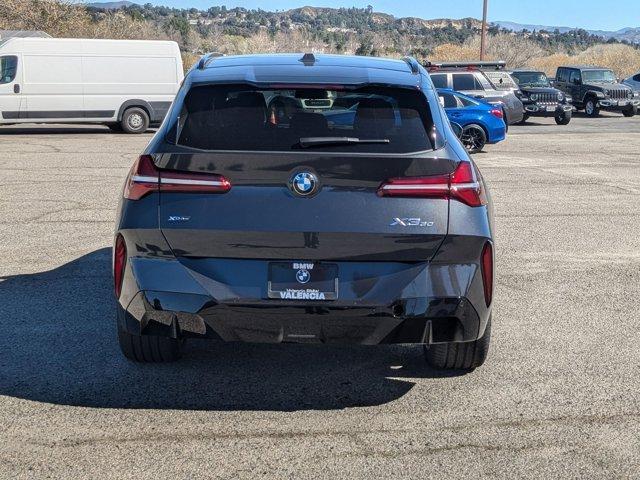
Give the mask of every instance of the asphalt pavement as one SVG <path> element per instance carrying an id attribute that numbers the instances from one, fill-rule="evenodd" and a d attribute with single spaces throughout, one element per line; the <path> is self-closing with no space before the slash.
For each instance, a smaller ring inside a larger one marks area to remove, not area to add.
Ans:
<path id="1" fill-rule="evenodd" d="M 425 366 L 420 348 L 396 346 L 348 347 L 278 345 L 220 345 L 199 341 L 189 343 L 184 360 L 171 365 L 134 365 L 121 356 L 116 342 L 110 268 L 114 213 L 126 171 L 152 135 L 114 134 L 104 127 L 58 126 L 0 127 L 0 478 L 330 478 L 334 479 L 499 477 L 506 478 L 640 478 L 640 119 L 605 113 L 599 120 L 576 116 L 567 127 L 546 119 L 511 128 L 507 140 L 474 156 L 492 190 L 496 213 L 498 271 L 490 353 L 486 365 L 468 374 L 438 372 Z"/>

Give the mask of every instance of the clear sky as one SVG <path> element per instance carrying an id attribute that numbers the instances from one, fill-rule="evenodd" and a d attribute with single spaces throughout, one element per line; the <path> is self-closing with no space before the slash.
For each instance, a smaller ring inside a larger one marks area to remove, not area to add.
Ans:
<path id="1" fill-rule="evenodd" d="M 626 27 L 640 27 L 640 0 L 489 0 L 489 21 L 505 20 L 519 23 L 574 27 L 590 29 L 615 30 Z M 131 0 L 137 3 L 145 3 L 149 1 L 154 4 L 186 8 L 195 7 L 203 10 L 214 5 L 225 5 L 229 7 L 261 8 L 265 10 L 289 9 L 306 5 L 338 7 L 365 7 L 370 4 L 375 10 L 392 14 L 397 17 L 410 16 L 425 18 L 454 18 L 473 17 L 480 18 L 482 14 L 482 0 L 371 0 L 365 1 L 349 0 L 229 0 L 220 2 L 208 0 Z M 88 1 L 107 1 L 105 0 L 84 0 Z"/>

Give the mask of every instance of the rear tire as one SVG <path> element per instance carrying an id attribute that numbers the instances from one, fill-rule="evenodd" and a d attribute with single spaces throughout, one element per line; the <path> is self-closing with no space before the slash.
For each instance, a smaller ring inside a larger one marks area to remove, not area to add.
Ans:
<path id="1" fill-rule="evenodd" d="M 485 362 L 488 352 L 491 334 L 491 318 L 490 316 L 483 337 L 475 341 L 460 343 L 450 343 L 429 345 L 425 345 L 424 351 L 426 362 L 432 367 L 439 369 L 446 369 L 469 370 L 479 367 Z"/>
<path id="2" fill-rule="evenodd" d="M 120 349 L 125 357 L 131 361 L 149 363 L 172 362 L 180 358 L 182 351 L 183 340 L 173 338 L 148 335 L 136 335 L 125 331 L 118 325 L 118 337 Z"/>
<path id="3" fill-rule="evenodd" d="M 524 114 L 522 119 L 519 123 L 519 125 L 523 125 L 526 124 L 526 123 L 530 117 L 528 114 Z"/>
<path id="4" fill-rule="evenodd" d="M 127 108 L 123 114 L 120 124 L 124 132 L 134 134 L 143 133 L 148 129 L 150 121 L 147 112 L 141 108 L 137 107 Z"/>
<path id="5" fill-rule="evenodd" d="M 483 128 L 477 124 L 470 124 L 462 128 L 463 130 L 461 140 L 463 144 L 469 153 L 477 153 L 482 151 L 487 141 L 487 136 Z"/>
<path id="6" fill-rule="evenodd" d="M 566 125 L 570 123 L 572 116 L 571 112 L 569 111 L 565 111 L 555 116 L 555 122 L 559 125 Z"/>
<path id="7" fill-rule="evenodd" d="M 636 107 L 632 105 L 629 105 L 629 106 L 623 109 L 622 112 L 625 117 L 633 117 L 635 114 L 636 116 L 637 111 Z"/>
<path id="8" fill-rule="evenodd" d="M 599 116 L 600 109 L 598 105 L 596 100 L 592 98 L 588 98 L 585 104 L 585 111 L 586 115 L 592 118 L 595 118 Z"/>

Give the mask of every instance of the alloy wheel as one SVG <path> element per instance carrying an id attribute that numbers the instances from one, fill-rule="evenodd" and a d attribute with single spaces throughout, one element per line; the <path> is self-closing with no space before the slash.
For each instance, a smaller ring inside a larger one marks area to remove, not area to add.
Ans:
<path id="1" fill-rule="evenodd" d="M 463 130 L 461 140 L 466 149 L 471 153 L 478 152 L 482 150 L 486 142 L 484 132 L 477 127 L 468 127 Z"/>

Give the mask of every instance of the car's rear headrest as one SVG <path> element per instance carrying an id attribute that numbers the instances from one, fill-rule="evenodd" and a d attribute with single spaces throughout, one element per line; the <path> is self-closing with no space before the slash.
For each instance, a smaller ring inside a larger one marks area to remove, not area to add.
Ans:
<path id="1" fill-rule="evenodd" d="M 266 104 L 263 94 L 256 92 L 242 92 L 235 96 L 229 99 L 221 106 L 222 114 L 222 122 L 226 125 L 245 125 L 249 127 L 264 124 L 266 117 Z"/>

